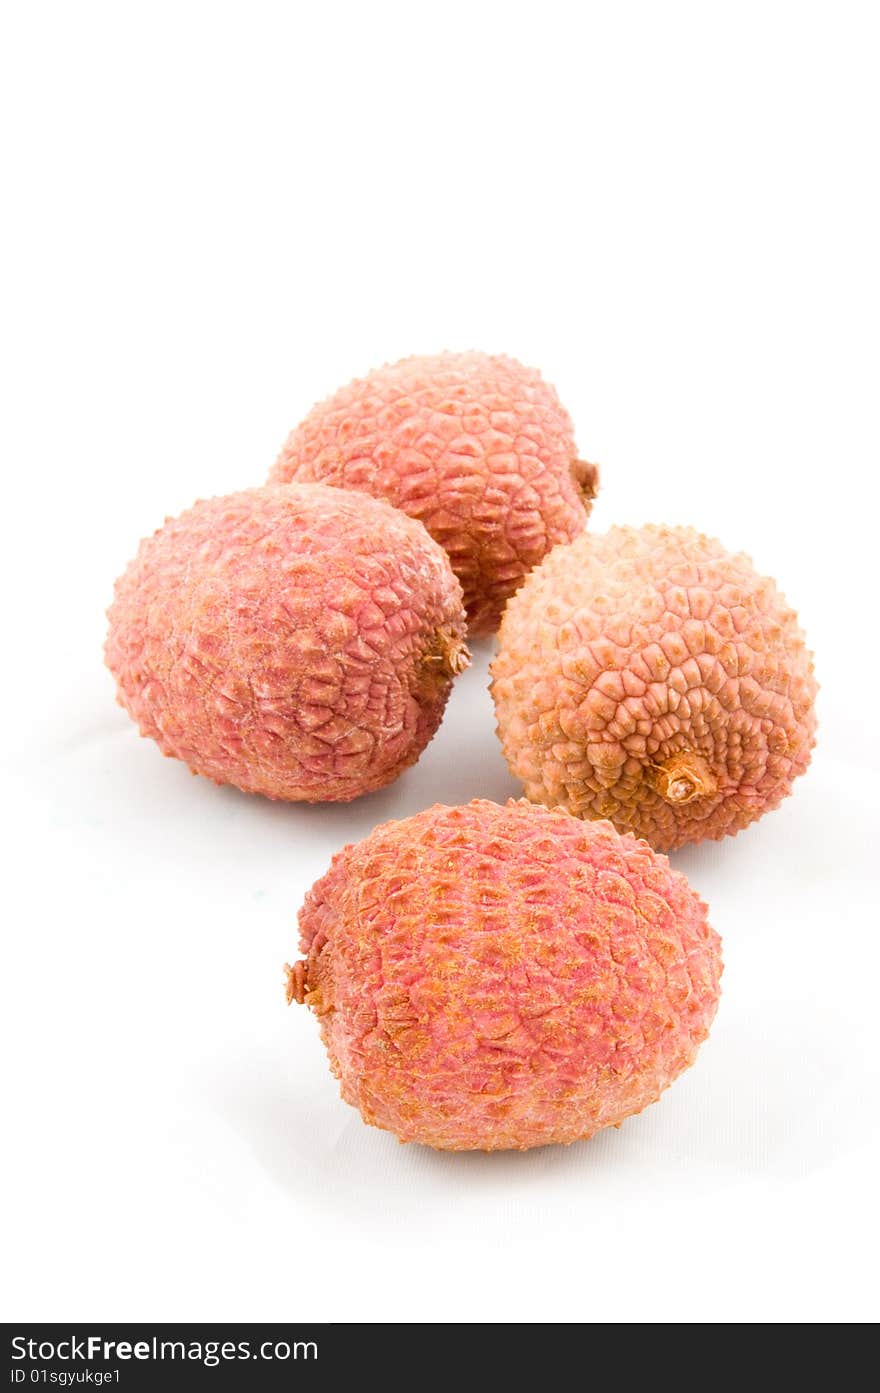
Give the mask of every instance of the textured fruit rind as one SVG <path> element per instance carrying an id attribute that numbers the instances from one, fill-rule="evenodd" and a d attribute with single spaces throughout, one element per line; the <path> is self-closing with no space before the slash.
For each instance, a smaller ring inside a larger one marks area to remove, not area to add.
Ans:
<path id="1" fill-rule="evenodd" d="M 492 683 L 499 733 L 510 769 L 522 781 L 529 798 L 585 818 L 605 818 L 663 850 L 735 833 L 778 804 L 808 765 L 815 738 L 815 680 L 812 660 L 795 614 L 771 580 L 759 575 L 746 555 L 727 553 L 720 543 L 691 529 L 650 526 L 585 535 L 551 553 L 510 602 L 501 629 Z"/>
<path id="2" fill-rule="evenodd" d="M 434 807 L 401 822 L 389 822 L 335 857 L 328 872 L 309 892 L 299 916 L 304 960 L 289 970 L 289 995 L 314 1007 L 343 1097 L 370 1123 L 439 1149 L 519 1149 L 583 1139 L 644 1109 L 692 1062 L 717 1010 L 721 970 L 720 939 L 707 923 L 706 907 L 682 877 L 644 843 L 620 835 L 607 823 L 587 823 L 519 800 L 503 807 L 479 799 L 462 808 Z"/>
<path id="3" fill-rule="evenodd" d="M 584 527 L 598 478 L 596 467 L 577 460 L 571 421 L 554 391 L 537 372 L 507 357 L 472 352 L 408 358 L 353 382 L 316 407 L 290 435 L 272 471 L 273 480 L 315 480 L 380 496 L 421 521 L 448 552 L 463 588 L 471 633 L 494 632 L 506 601 L 532 567 L 558 542 L 569 541 Z"/>
<path id="4" fill-rule="evenodd" d="M 418 523 L 380 501 L 316 485 L 295 484 L 253 490 L 200 502 L 147 539 L 116 586 L 106 650 L 107 663 L 116 677 L 120 702 L 163 750 L 211 779 L 279 800 L 345 801 L 388 783 L 416 759 L 439 725 L 454 673 L 467 661 L 461 591 L 444 552 Z"/>

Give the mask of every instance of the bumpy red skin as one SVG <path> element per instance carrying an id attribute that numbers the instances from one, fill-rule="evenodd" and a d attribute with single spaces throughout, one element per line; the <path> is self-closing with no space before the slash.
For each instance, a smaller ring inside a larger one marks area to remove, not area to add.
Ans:
<path id="1" fill-rule="evenodd" d="M 471 352 L 409 358 L 353 382 L 316 407 L 290 435 L 271 473 L 273 480 L 316 480 L 381 496 L 422 522 L 447 551 L 463 588 L 471 634 L 486 634 L 496 630 L 505 602 L 553 545 L 574 538 L 585 525 L 598 477 L 596 467 L 577 460 L 571 421 L 554 391 L 537 373 L 512 359 Z"/>
<path id="2" fill-rule="evenodd" d="M 757 574 L 748 556 L 728 554 L 720 543 L 689 528 L 613 528 L 605 535 L 586 535 L 552 553 L 531 576 L 507 609 L 492 670 L 498 728 L 510 769 L 522 780 L 528 797 L 586 818 L 605 818 L 662 850 L 734 834 L 780 803 L 808 764 L 815 737 L 815 681 L 812 660 L 795 615 L 772 581 Z M 671 783 L 686 801 L 669 801 L 670 775 L 683 770 L 694 775 L 693 790 Z"/>
<path id="3" fill-rule="evenodd" d="M 721 970 L 720 940 L 707 923 L 705 906 L 681 876 L 642 842 L 618 835 L 608 823 L 586 823 L 521 801 L 502 806 L 479 800 L 458 808 L 436 806 L 409 819 L 380 826 L 364 841 L 341 852 L 307 897 L 300 915 L 302 961 L 290 970 L 289 995 L 314 1007 L 343 1097 L 370 1123 L 408 1140 L 447 1150 L 522 1149 L 583 1139 L 644 1109 L 692 1062 L 717 1010 Z"/>
<path id="4" fill-rule="evenodd" d="M 467 662 L 462 594 L 444 553 L 419 524 L 381 502 L 313 484 L 257 489 L 201 502 L 143 542 L 135 559 L 117 583 L 106 648 L 107 663 L 117 680 L 119 701 L 161 749 L 212 780 L 277 800 L 344 801 L 386 785 L 416 760 L 440 722 L 454 672 Z"/>

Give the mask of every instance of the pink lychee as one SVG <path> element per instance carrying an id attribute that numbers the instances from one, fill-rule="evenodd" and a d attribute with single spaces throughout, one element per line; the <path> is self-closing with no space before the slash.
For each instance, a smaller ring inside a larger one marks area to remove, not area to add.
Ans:
<path id="1" fill-rule="evenodd" d="M 463 588 L 471 633 L 484 634 L 495 630 L 506 600 L 554 544 L 571 540 L 584 527 L 597 486 L 598 470 L 577 457 L 571 421 L 554 391 L 537 372 L 508 357 L 468 352 L 411 357 L 368 374 L 316 406 L 289 436 L 271 473 L 274 481 L 314 480 L 374 494 L 420 520 L 448 553 Z"/>
<path id="2" fill-rule="evenodd" d="M 461 808 L 434 806 L 408 819 L 379 826 L 362 842 L 342 850 L 307 896 L 300 917 L 302 959 L 288 970 L 288 997 L 313 1007 L 343 1096 L 369 1122 L 408 1140 L 447 1150 L 526 1148 L 587 1138 L 645 1108 L 692 1062 L 717 1010 L 721 969 L 720 940 L 707 923 L 705 906 L 680 874 L 643 842 L 619 834 L 606 822 L 589 823 L 522 801 L 501 806 L 480 799 Z"/>
<path id="3" fill-rule="evenodd" d="M 280 800 L 346 801 L 387 784 L 416 760 L 439 724 L 454 676 L 467 662 L 462 594 L 444 552 L 418 523 L 381 501 L 311 483 L 255 489 L 201 502 L 143 542 L 136 557 L 116 585 L 106 649 L 107 662 L 117 681 L 119 701 L 162 750 L 215 781 Z"/>

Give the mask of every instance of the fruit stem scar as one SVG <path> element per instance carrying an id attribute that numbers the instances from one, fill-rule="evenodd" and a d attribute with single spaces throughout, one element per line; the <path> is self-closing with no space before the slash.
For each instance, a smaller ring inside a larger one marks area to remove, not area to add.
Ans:
<path id="1" fill-rule="evenodd" d="M 586 501 L 592 501 L 597 496 L 599 481 L 599 465 L 575 458 L 571 464 L 571 474 Z"/>
<path id="2" fill-rule="evenodd" d="M 287 975 L 286 990 L 286 999 L 288 1005 L 295 1001 L 300 1005 L 304 1004 L 307 987 L 305 979 L 307 965 L 304 960 L 299 960 L 292 966 L 285 963 L 284 970 Z"/>
<path id="3" fill-rule="evenodd" d="M 659 795 L 672 805 L 681 806 L 698 798 L 709 796 L 717 792 L 717 781 L 705 759 L 695 752 L 680 751 L 659 764 L 650 766 L 646 776 L 647 780 Z"/>
<path id="4" fill-rule="evenodd" d="M 426 666 L 425 673 L 431 676 L 450 678 L 460 675 L 470 664 L 470 654 L 465 644 L 456 636 L 444 629 L 439 629 L 433 636 L 430 644 L 423 656 L 423 662 Z"/>
<path id="5" fill-rule="evenodd" d="M 332 1005 L 325 1004 L 319 984 L 311 987 L 307 980 L 308 964 L 307 960 L 299 960 L 292 966 L 285 964 L 285 971 L 287 975 L 286 990 L 286 999 L 288 1005 L 295 1001 L 300 1005 L 304 1004 L 311 1007 L 317 1016 L 326 1015 L 334 1009 Z"/>

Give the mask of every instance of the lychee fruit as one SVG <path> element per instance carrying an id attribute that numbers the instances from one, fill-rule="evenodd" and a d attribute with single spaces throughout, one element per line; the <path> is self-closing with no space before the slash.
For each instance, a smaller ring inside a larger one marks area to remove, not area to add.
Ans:
<path id="1" fill-rule="evenodd" d="M 454 675 L 468 664 L 461 590 L 444 552 L 420 524 L 381 501 L 311 483 L 254 489 L 201 502 L 145 540 L 115 589 L 105 658 L 117 681 L 119 701 L 162 750 L 214 781 L 279 800 L 346 801 L 387 784 L 417 759 L 439 724 Z"/>
<path id="2" fill-rule="evenodd" d="M 584 527 L 598 483 L 598 469 L 577 457 L 571 421 L 554 391 L 537 372 L 508 357 L 467 352 L 411 357 L 351 383 L 314 408 L 288 438 L 272 471 L 274 481 L 314 480 L 369 493 L 385 499 L 422 522 L 449 555 L 464 592 L 470 630 L 475 636 L 495 631 L 506 600 L 554 544 L 572 540 Z"/>
<path id="3" fill-rule="evenodd" d="M 720 938 L 707 924 L 706 907 L 679 873 L 644 843 L 617 833 L 609 823 L 589 823 L 521 801 L 501 806 L 480 799 L 462 807 L 435 806 L 403 821 L 387 823 L 338 855 L 307 896 L 299 917 L 303 958 L 288 970 L 288 998 L 313 1007 L 344 1099 L 359 1109 L 365 1121 L 411 1140 L 444 1150 L 522 1149 L 583 1139 L 644 1109 L 692 1062 L 716 1012 L 721 971 Z"/>
<path id="4" fill-rule="evenodd" d="M 808 764 L 815 735 L 815 681 L 812 659 L 796 616 L 772 581 L 758 574 L 748 556 L 728 553 L 720 543 L 686 527 L 614 527 L 605 535 L 585 535 L 551 553 L 510 602 L 501 629 L 492 685 L 499 731 L 508 763 L 531 799 L 588 818 L 605 818 L 662 850 L 738 832 L 781 802 Z"/>

